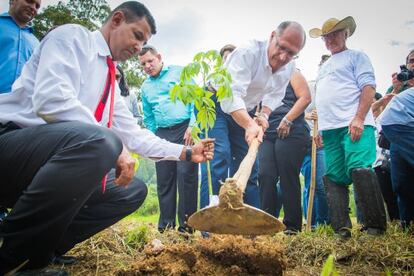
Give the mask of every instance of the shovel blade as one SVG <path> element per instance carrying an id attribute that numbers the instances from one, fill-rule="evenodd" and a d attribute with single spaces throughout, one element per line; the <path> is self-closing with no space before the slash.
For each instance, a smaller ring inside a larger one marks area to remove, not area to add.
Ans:
<path id="1" fill-rule="evenodd" d="M 211 233 L 224 234 L 247 235 L 256 235 L 273 234 L 285 230 L 285 225 L 276 218 L 261 210 L 245 204 L 243 204 L 243 207 L 237 209 L 225 208 L 219 206 L 207 207 L 193 214 L 188 221 L 188 225 L 193 228 L 202 231 L 206 231 Z"/>

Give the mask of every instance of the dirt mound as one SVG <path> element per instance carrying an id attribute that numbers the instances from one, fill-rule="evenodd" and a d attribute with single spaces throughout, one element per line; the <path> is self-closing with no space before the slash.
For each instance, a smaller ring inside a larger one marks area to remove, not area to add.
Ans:
<path id="1" fill-rule="evenodd" d="M 282 247 L 277 244 L 273 244 L 259 238 L 255 239 L 247 239 L 240 236 L 220 236 L 216 235 L 208 239 L 199 238 L 185 243 L 181 243 L 166 245 L 162 251 L 154 253 L 150 248 L 145 248 L 146 255 L 140 258 L 129 268 L 118 271 L 117 275 L 121 276 L 138 275 L 253 275 L 281 275 L 286 268 L 286 258 L 284 257 Z"/>

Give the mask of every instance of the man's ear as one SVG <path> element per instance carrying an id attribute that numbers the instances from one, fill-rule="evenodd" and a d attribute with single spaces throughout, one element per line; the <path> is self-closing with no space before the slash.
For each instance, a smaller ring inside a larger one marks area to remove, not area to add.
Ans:
<path id="1" fill-rule="evenodd" d="M 273 30 L 272 33 L 271 33 L 269 41 L 271 41 L 274 37 L 275 39 L 276 34 L 275 30 L 274 32 Z"/>
<path id="2" fill-rule="evenodd" d="M 162 61 L 162 57 L 160 53 L 159 53 L 155 56 L 160 60 L 158 61 Z"/>
<path id="3" fill-rule="evenodd" d="M 111 20 L 111 25 L 115 27 L 116 27 L 122 24 L 125 20 L 125 16 L 123 12 L 121 11 L 116 11 L 112 16 L 110 20 Z"/>

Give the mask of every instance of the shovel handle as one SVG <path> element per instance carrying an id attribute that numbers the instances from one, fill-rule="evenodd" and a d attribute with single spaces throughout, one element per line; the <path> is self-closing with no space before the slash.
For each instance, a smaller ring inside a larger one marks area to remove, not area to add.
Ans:
<path id="1" fill-rule="evenodd" d="M 238 188 L 244 193 L 247 183 L 251 173 L 252 168 L 256 160 L 256 158 L 258 150 L 260 144 L 257 138 L 254 138 L 249 147 L 247 155 L 245 156 L 240 165 L 239 168 L 235 174 L 234 173 L 233 179 L 236 179 Z"/>

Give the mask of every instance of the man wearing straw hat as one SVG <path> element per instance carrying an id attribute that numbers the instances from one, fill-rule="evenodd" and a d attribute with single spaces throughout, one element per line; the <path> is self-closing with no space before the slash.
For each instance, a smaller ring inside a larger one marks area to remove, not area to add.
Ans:
<path id="1" fill-rule="evenodd" d="M 327 168 L 324 182 L 330 208 L 331 222 L 334 229 L 342 238 L 349 238 L 352 225 L 349 216 L 349 194 L 348 185 L 353 183 L 358 207 L 362 214 L 363 229 L 373 235 L 382 234 L 386 228 L 386 217 L 382 198 L 375 174 L 371 167 L 376 157 L 374 128 L 375 124 L 372 112 L 370 108 L 375 92 L 376 83 L 373 69 L 367 54 L 346 48 L 346 40 L 355 32 L 356 26 L 353 17 L 349 16 L 341 20 L 331 18 L 325 21 L 321 29 L 317 28 L 311 29 L 309 33 L 312 38 L 322 37 L 326 47 L 332 56 L 320 69 L 316 84 L 316 105 L 319 121 L 319 128 L 322 134 L 326 157 Z"/>

